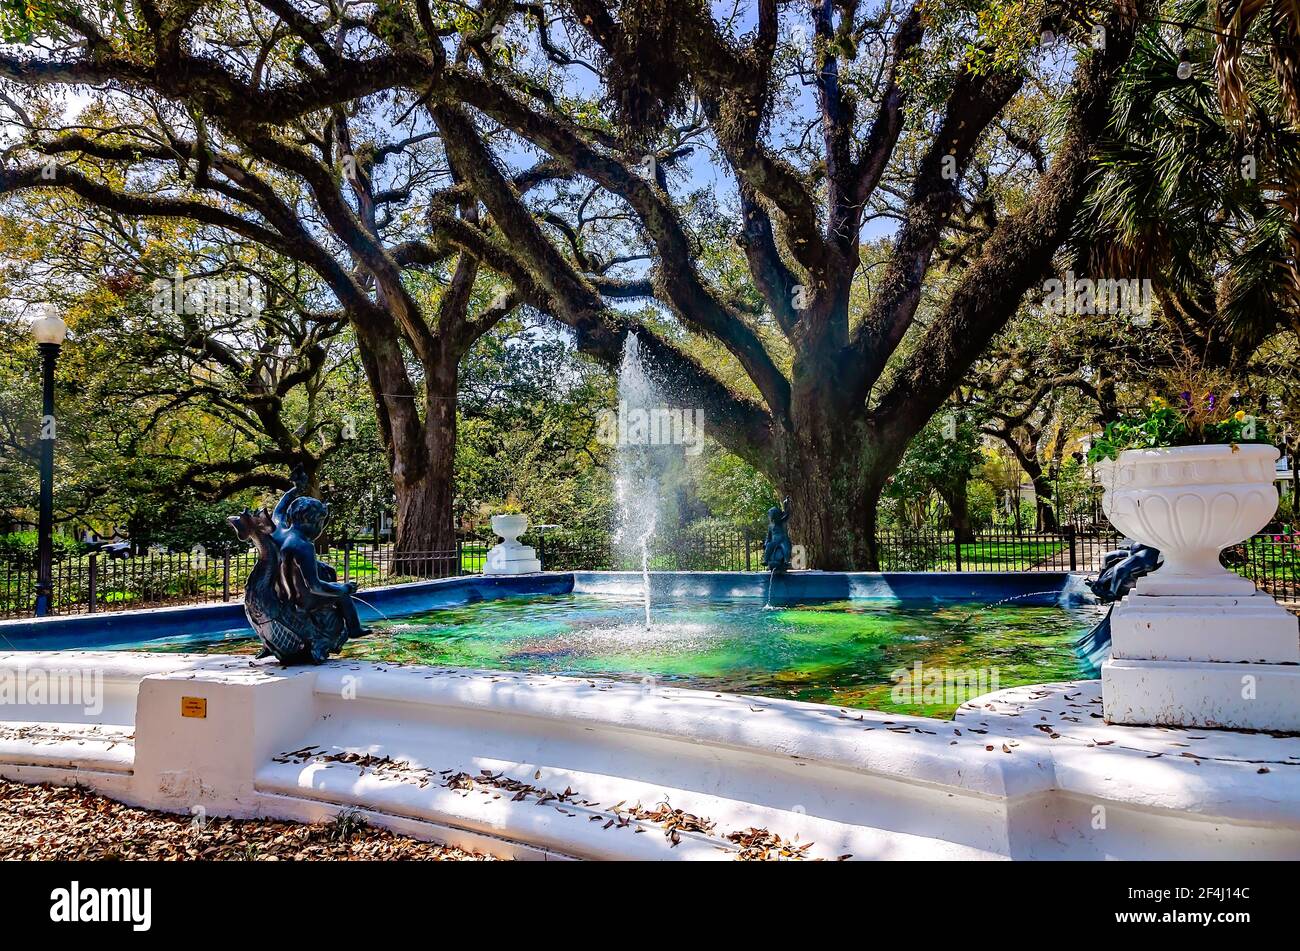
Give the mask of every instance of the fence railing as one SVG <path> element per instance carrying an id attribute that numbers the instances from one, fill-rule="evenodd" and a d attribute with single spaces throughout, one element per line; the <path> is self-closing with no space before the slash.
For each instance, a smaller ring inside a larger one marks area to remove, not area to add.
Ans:
<path id="1" fill-rule="evenodd" d="M 888 530 L 877 533 L 880 568 L 886 571 L 1092 571 L 1099 569 L 1105 553 L 1116 548 L 1123 537 L 1112 531 L 1085 531 L 1067 525 L 1061 532 L 1051 533 L 1016 532 L 1011 529 L 991 529 L 977 533 L 973 538 L 959 542 L 953 532 L 938 530 Z"/>
<path id="2" fill-rule="evenodd" d="M 98 553 L 60 558 L 53 564 L 52 614 L 68 614 L 239 600 L 257 557 L 251 552 L 215 555 L 152 552 L 123 560 Z M 960 544 L 950 530 L 883 530 L 876 535 L 881 571 L 1071 571 L 1096 575 L 1106 554 L 1121 542 L 1117 533 L 1068 527 L 1058 533 L 1017 533 L 1010 529 L 989 529 Z M 476 533 L 460 538 L 454 551 L 398 552 L 390 543 L 346 542 L 322 554 L 321 560 L 333 567 L 340 580 L 357 582 L 361 589 L 402 582 L 481 573 L 494 536 Z M 655 536 L 649 549 L 651 570 L 762 571 L 763 534 L 743 527 L 711 527 L 704 530 L 686 530 Z M 603 530 L 555 529 L 529 532 L 521 541 L 534 546 L 545 570 L 639 570 L 641 554 Z M 1260 534 L 1224 552 L 1223 563 L 1283 601 L 1300 602 L 1300 534 Z M 35 602 L 35 565 L 0 561 L 0 618 L 31 616 Z"/>

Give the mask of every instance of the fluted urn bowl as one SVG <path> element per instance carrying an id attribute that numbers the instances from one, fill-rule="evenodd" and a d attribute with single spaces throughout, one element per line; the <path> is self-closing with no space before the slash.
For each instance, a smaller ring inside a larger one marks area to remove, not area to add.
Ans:
<path id="1" fill-rule="evenodd" d="M 527 514 L 498 514 L 491 517 L 491 524 L 493 532 L 502 538 L 507 546 L 513 546 L 518 545 L 518 538 L 527 530 L 529 522 Z"/>
<path id="2" fill-rule="evenodd" d="M 1123 451 L 1115 461 L 1105 461 L 1097 465 L 1097 474 L 1104 491 L 1102 509 L 1113 525 L 1127 536 L 1161 551 L 1164 561 L 1160 569 L 1139 584 L 1138 592 L 1146 594 L 1240 595 L 1254 593 L 1253 583 L 1226 570 L 1219 562 L 1220 551 L 1252 536 L 1266 525 L 1275 513 L 1279 497 L 1274 482 L 1278 449 L 1267 445 L 1215 445 L 1208 445 Z"/>

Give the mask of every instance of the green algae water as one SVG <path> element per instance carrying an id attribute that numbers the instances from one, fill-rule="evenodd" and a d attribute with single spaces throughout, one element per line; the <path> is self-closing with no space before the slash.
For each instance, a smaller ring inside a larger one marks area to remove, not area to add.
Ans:
<path id="1" fill-rule="evenodd" d="M 646 629 L 642 600 L 586 595 L 494 599 L 465 606 L 438 609 L 372 624 L 374 635 L 344 645 L 343 658 L 581 676 L 591 676 L 940 717 L 950 716 L 960 702 L 993 688 L 1094 677 L 1075 655 L 1074 641 L 1101 617 L 1097 606 L 1047 607 L 974 603 L 919 603 L 859 600 L 781 604 L 768 610 L 755 600 L 659 600 L 653 606 L 653 624 Z M 255 652 L 258 644 L 251 636 L 233 632 L 200 648 L 231 653 Z M 200 650 L 193 643 L 150 646 L 162 650 Z"/>

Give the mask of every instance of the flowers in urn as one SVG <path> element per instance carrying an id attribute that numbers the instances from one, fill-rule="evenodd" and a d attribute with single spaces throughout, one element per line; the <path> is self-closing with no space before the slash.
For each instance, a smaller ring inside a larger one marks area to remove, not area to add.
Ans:
<path id="1" fill-rule="evenodd" d="M 1142 583 L 1151 594 L 1251 595 L 1253 583 L 1229 573 L 1219 562 L 1220 552 L 1259 531 L 1273 516 L 1278 504 L 1274 466 L 1279 453 L 1269 442 L 1265 424 L 1238 405 L 1229 380 L 1201 370 L 1181 378 L 1182 387 L 1175 399 L 1154 399 L 1145 412 L 1110 422 L 1088 452 L 1104 491 L 1102 507 L 1109 520 L 1124 534 L 1160 551 L 1165 561 L 1161 570 Z"/>
<path id="2" fill-rule="evenodd" d="M 1219 444 L 1235 446 L 1241 444 L 1270 443 L 1268 431 L 1264 421 L 1236 406 L 1233 399 L 1222 399 L 1214 391 L 1198 392 L 1183 390 L 1173 401 L 1156 398 L 1144 412 L 1117 419 L 1107 424 L 1101 436 L 1094 440 L 1088 455 L 1089 461 L 1116 460 L 1124 450 Z"/>

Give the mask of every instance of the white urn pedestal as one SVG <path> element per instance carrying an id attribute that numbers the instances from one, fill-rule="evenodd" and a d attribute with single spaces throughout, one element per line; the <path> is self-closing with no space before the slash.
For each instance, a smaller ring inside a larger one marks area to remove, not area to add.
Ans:
<path id="1" fill-rule="evenodd" d="M 534 549 L 519 542 L 518 537 L 526 531 L 529 523 L 526 515 L 518 514 L 492 516 L 491 523 L 493 532 L 504 540 L 487 553 L 483 574 L 488 575 L 516 575 L 540 572 L 542 567 Z"/>
<path id="2" fill-rule="evenodd" d="M 1121 532 L 1162 551 L 1163 565 L 1140 581 L 1112 612 L 1112 655 L 1102 666 L 1104 717 L 1111 723 L 1300 731 L 1300 626 L 1297 619 L 1249 581 L 1221 567 L 1219 552 L 1257 533 L 1273 517 L 1279 499 L 1273 481 L 1278 450 L 1265 445 L 1207 445 L 1122 452 L 1118 460 L 1098 465 L 1105 514 Z"/>

